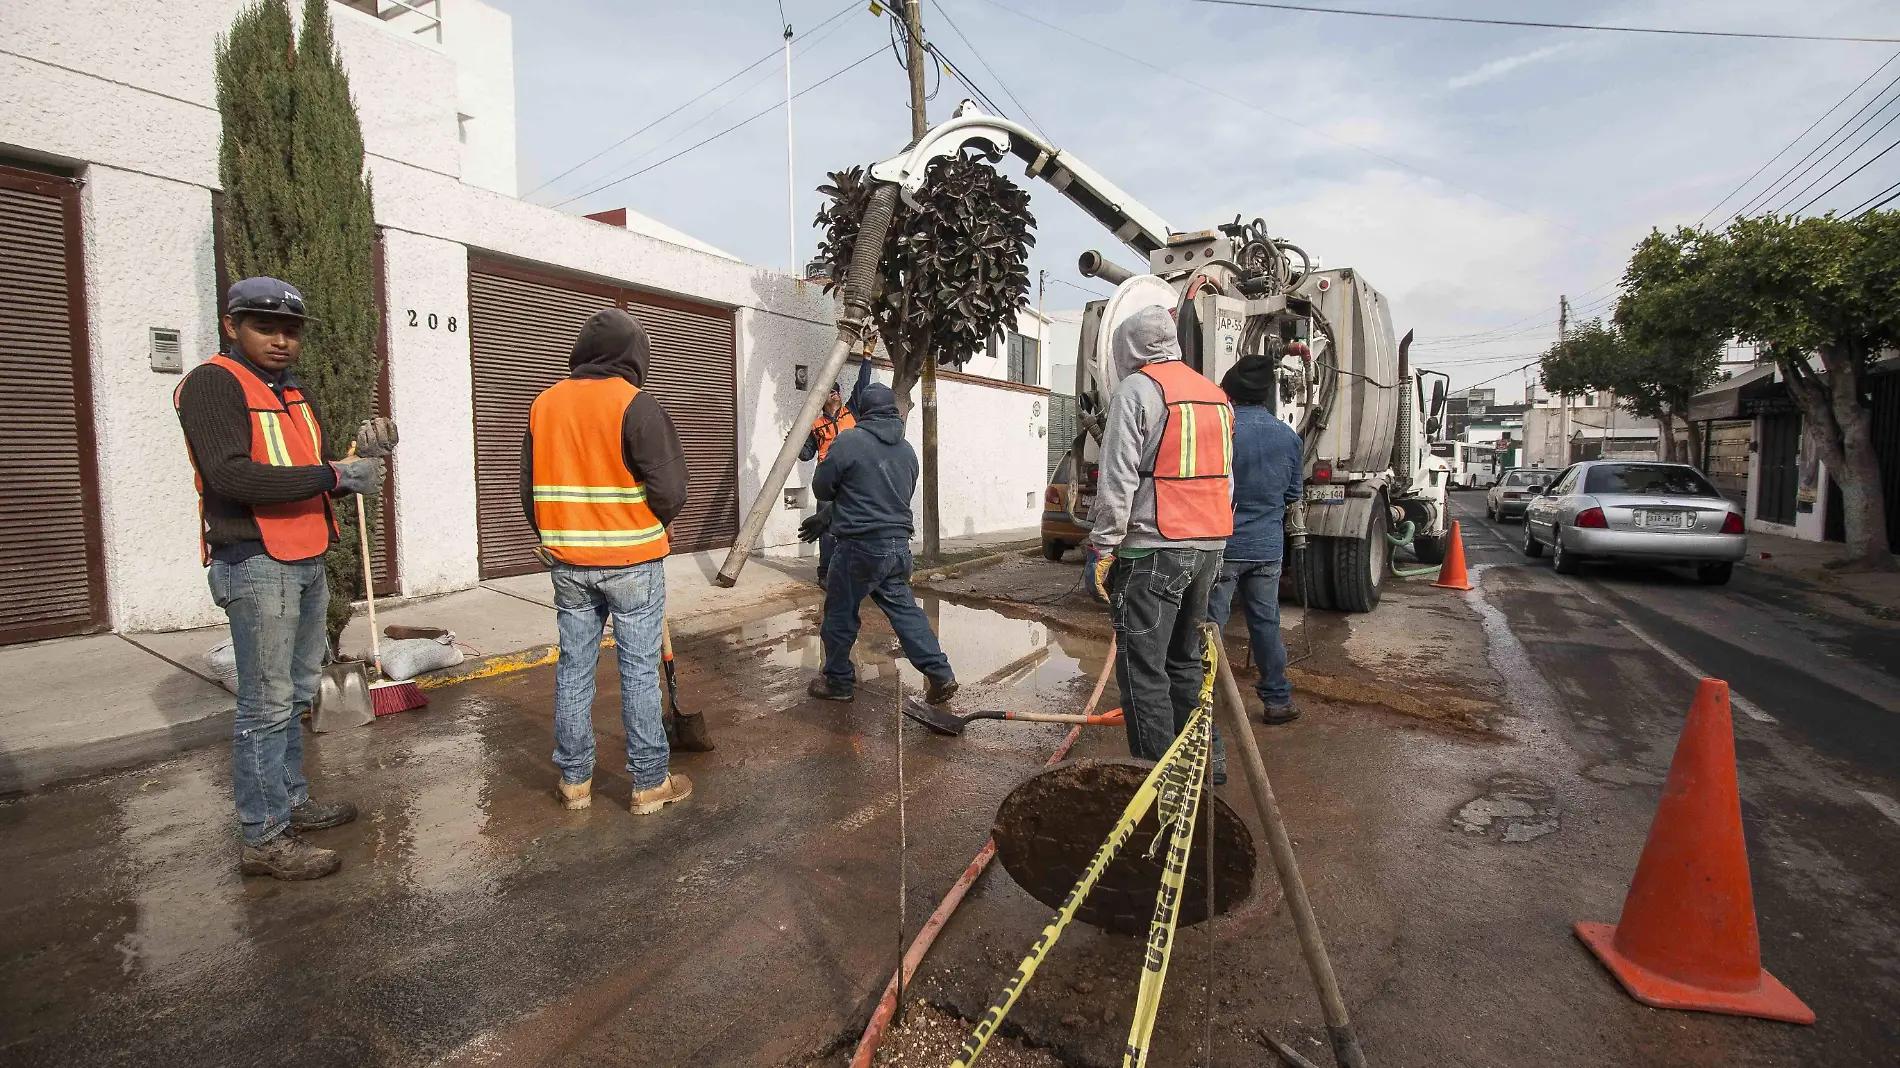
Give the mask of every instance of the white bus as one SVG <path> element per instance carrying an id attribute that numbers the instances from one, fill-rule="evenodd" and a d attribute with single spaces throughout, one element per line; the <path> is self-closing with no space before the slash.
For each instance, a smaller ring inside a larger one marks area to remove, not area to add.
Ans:
<path id="1" fill-rule="evenodd" d="M 1488 488 L 1495 483 L 1499 475 L 1494 448 L 1490 445 L 1448 441 L 1434 443 L 1430 446 L 1432 454 L 1445 460 L 1448 466 L 1448 489 Z"/>

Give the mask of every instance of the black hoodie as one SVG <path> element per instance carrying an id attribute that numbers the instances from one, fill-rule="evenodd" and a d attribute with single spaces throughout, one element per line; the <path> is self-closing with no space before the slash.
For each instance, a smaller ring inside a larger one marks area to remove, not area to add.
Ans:
<path id="1" fill-rule="evenodd" d="M 909 538 L 913 532 L 911 501 L 920 471 L 916 454 L 904 437 L 904 423 L 899 417 L 891 387 L 875 382 L 864 389 L 856 426 L 839 434 L 814 474 L 812 489 L 816 500 L 834 502 L 829 531 L 837 538 Z"/>
<path id="2" fill-rule="evenodd" d="M 582 328 L 570 356 L 570 379 L 621 378 L 642 389 L 628 405 L 622 419 L 621 454 L 627 469 L 646 486 L 648 507 L 662 523 L 670 526 L 686 504 L 687 471 L 677 432 L 670 418 L 653 393 L 642 387 L 651 354 L 648 334 L 635 317 L 620 309 L 606 309 L 591 316 Z M 523 508 L 530 527 L 536 527 L 533 506 L 533 445 L 531 433 L 524 433 L 521 458 L 520 494 Z"/>

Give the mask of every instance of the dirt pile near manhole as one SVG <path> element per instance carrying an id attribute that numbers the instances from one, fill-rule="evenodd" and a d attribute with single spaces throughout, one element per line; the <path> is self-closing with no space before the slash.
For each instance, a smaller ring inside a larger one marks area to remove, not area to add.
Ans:
<path id="1" fill-rule="evenodd" d="M 1502 737 L 1490 724 L 1487 717 L 1498 710 L 1494 703 L 1423 689 L 1404 691 L 1344 676 L 1319 674 L 1289 667 L 1288 676 L 1296 691 L 1328 700 L 1377 706 L 1465 733 L 1491 738 Z"/>
<path id="2" fill-rule="evenodd" d="M 902 1025 L 887 1032 L 873 1062 L 880 1068 L 934 1068 L 952 1063 L 974 1025 L 917 1000 L 906 1014 Z M 1046 1050 L 1029 1047 L 1013 1039 L 997 1036 L 988 1043 L 979 1062 L 987 1068 L 1065 1068 L 1066 1063 Z M 847 1050 L 839 1064 L 848 1063 L 850 1054 Z"/>

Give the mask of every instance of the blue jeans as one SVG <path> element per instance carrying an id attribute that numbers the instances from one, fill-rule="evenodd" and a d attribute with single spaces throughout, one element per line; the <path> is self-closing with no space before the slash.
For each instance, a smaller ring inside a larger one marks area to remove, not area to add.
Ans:
<path id="1" fill-rule="evenodd" d="M 1204 677 L 1202 624 L 1207 620 L 1209 595 L 1221 568 L 1221 551 L 1165 547 L 1139 557 L 1116 555 L 1108 576 L 1111 622 L 1117 637 L 1116 670 L 1130 755 L 1140 759 L 1160 760 L 1197 707 Z M 1213 733 L 1213 772 L 1217 783 L 1225 781 L 1224 745 L 1217 726 Z"/>
<path id="2" fill-rule="evenodd" d="M 612 617 L 621 684 L 622 718 L 626 736 L 627 766 L 635 791 L 661 786 L 667 779 L 669 752 L 664 729 L 658 671 L 665 600 L 664 559 L 618 568 L 587 568 L 558 565 L 551 569 L 560 645 L 556 679 L 553 758 L 565 783 L 576 784 L 592 779 L 596 750 L 592 711 L 596 690 L 595 675 L 606 619 Z"/>
<path id="3" fill-rule="evenodd" d="M 1223 628 L 1229 617 L 1235 593 L 1239 591 L 1246 617 L 1253 656 L 1259 676 L 1255 689 L 1268 708 L 1283 709 L 1292 702 L 1292 689 L 1286 675 L 1287 655 L 1280 631 L 1279 589 L 1282 561 L 1258 562 L 1228 560 L 1224 564 L 1221 576 L 1209 598 L 1209 618 Z"/>
<path id="4" fill-rule="evenodd" d="M 827 532 L 820 535 L 819 540 L 819 559 L 817 565 L 817 577 L 821 586 L 826 584 L 828 574 L 831 562 L 834 555 L 837 539 Z"/>
<path id="5" fill-rule="evenodd" d="M 849 657 L 861 627 L 860 606 L 867 594 L 887 616 L 909 662 L 929 678 L 946 681 L 954 678 L 951 666 L 930 626 L 929 620 L 915 602 L 909 583 L 913 563 L 907 538 L 852 539 L 839 538 L 828 574 L 821 635 L 825 652 L 824 674 L 832 681 L 834 689 L 849 690 L 855 685 L 855 669 Z"/>
<path id="6" fill-rule="evenodd" d="M 213 560 L 208 580 L 214 600 L 228 617 L 237 667 L 238 695 L 233 737 L 233 792 L 244 841 L 253 846 L 265 845 L 289 828 L 291 809 L 308 801 L 308 784 L 302 768 L 303 749 L 301 719 L 315 697 L 327 646 L 325 627 L 328 591 L 322 560 L 289 564 L 260 553 L 236 565 Z"/>

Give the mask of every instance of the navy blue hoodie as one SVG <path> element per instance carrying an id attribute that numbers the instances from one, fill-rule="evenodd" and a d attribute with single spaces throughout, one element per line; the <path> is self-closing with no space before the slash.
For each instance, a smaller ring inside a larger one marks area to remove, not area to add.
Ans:
<path id="1" fill-rule="evenodd" d="M 864 389 L 856 426 L 840 434 L 816 469 L 812 484 L 815 500 L 834 502 L 829 532 L 840 539 L 909 538 L 914 530 L 910 503 L 919 477 L 919 463 L 913 448 L 904 439 L 904 425 L 897 412 L 894 396 L 888 385 L 874 382 Z"/>

